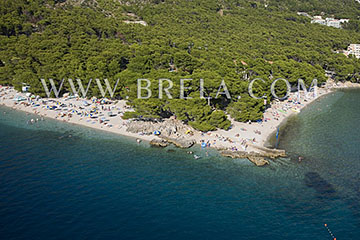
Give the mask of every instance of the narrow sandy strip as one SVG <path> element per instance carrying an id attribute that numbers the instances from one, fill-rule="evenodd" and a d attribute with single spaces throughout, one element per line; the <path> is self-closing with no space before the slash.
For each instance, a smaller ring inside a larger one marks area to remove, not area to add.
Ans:
<path id="1" fill-rule="evenodd" d="M 130 110 L 123 100 L 115 103 L 102 105 L 85 99 L 66 98 L 50 99 L 32 99 L 10 87 L 0 87 L 0 104 L 18 110 L 39 115 L 39 117 L 46 117 L 70 123 L 89 127 L 139 139 L 149 141 L 157 137 L 154 135 L 149 135 L 132 133 L 127 131 L 127 127 L 131 120 L 123 120 L 121 117 L 123 113 Z M 307 99 L 302 91 L 299 98 L 297 93 L 291 93 L 287 101 L 274 101 L 270 108 L 266 109 L 264 116 L 263 121 L 258 123 L 241 123 L 232 120 L 232 127 L 229 131 L 219 130 L 213 132 L 203 133 L 193 130 L 193 135 L 184 135 L 185 138 L 194 139 L 198 144 L 207 143 L 207 147 L 214 147 L 220 149 L 230 149 L 236 151 L 257 152 L 258 150 L 252 145 L 264 147 L 269 137 L 285 119 L 294 114 L 298 114 L 302 109 L 320 97 L 332 92 L 336 89 L 360 87 L 360 84 L 346 83 L 335 83 L 329 80 L 323 87 L 318 88 L 316 97 L 310 92 Z M 96 108 L 99 110 L 96 112 L 97 118 L 92 118 L 90 115 L 91 110 Z M 57 110 L 50 110 L 52 106 L 57 106 Z M 23 100 L 19 101 L 13 100 L 23 98 Z M 29 122 L 31 124 L 36 124 L 36 118 L 33 123 Z M 66 104 L 66 107 L 61 107 L 62 104 Z M 111 113 L 117 116 L 110 116 Z"/>

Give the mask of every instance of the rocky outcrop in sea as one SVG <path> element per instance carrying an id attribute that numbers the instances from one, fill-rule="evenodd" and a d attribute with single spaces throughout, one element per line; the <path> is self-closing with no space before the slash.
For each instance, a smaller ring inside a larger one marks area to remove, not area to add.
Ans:
<path id="1" fill-rule="evenodd" d="M 220 154 L 223 156 L 227 157 L 236 158 L 247 159 L 253 163 L 257 166 L 263 166 L 269 164 L 270 162 L 264 158 L 269 158 L 274 159 L 280 157 L 285 157 L 286 155 L 285 151 L 283 150 L 274 149 L 270 149 L 262 147 L 257 147 L 259 151 L 260 152 L 252 152 L 238 151 L 224 150 L 220 150 Z"/>
<path id="2" fill-rule="evenodd" d="M 193 146 L 196 142 L 194 139 L 188 139 L 184 137 L 172 138 L 164 136 L 159 136 L 164 140 L 165 140 L 170 143 L 174 144 L 176 147 L 183 148 L 189 148 Z"/>
<path id="3" fill-rule="evenodd" d="M 158 147 L 167 147 L 169 145 L 168 141 L 167 141 L 163 139 L 153 139 L 150 141 L 150 145 Z"/>

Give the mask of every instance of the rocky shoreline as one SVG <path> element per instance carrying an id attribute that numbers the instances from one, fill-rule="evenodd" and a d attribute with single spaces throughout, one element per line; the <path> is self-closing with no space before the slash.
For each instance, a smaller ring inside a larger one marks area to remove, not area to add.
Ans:
<path id="1" fill-rule="evenodd" d="M 286 157 L 285 150 L 270 149 L 262 147 L 259 152 L 255 152 L 233 151 L 225 149 L 223 150 L 219 150 L 220 154 L 225 157 L 247 159 L 253 163 L 257 166 L 263 166 L 271 163 L 265 158 L 275 159 L 279 157 Z M 165 137 L 161 137 L 159 138 L 155 138 L 150 141 L 150 145 L 157 147 L 165 148 L 171 144 L 174 144 L 175 146 L 183 149 L 192 147 L 195 143 L 195 140 L 187 140 L 183 138 L 178 138 L 180 139 Z"/>
<path id="2" fill-rule="evenodd" d="M 176 147 L 184 149 L 192 147 L 196 142 L 192 139 L 193 140 L 187 140 L 183 138 L 179 138 L 161 137 L 160 135 L 160 139 L 156 138 L 155 138 L 150 141 L 150 145 L 158 147 L 166 147 L 171 144 L 174 144 Z"/>
<path id="3" fill-rule="evenodd" d="M 164 148 L 172 144 L 179 148 L 186 149 L 191 147 L 197 143 L 195 139 L 191 138 L 191 135 L 188 135 L 187 132 L 191 132 L 195 131 L 195 130 L 179 121 L 175 119 L 170 119 L 159 122 L 149 122 L 137 121 L 131 122 L 128 126 L 127 131 L 134 133 L 141 133 L 147 135 L 152 135 L 156 130 L 159 134 L 156 136 L 149 142 L 152 146 Z M 254 151 L 236 151 L 226 148 L 217 148 L 220 154 L 225 157 L 247 159 L 253 163 L 257 166 L 263 166 L 271 163 L 265 159 L 275 159 L 279 157 L 285 157 L 286 155 L 285 150 L 272 149 L 252 144 L 248 144 Z"/>
<path id="4" fill-rule="evenodd" d="M 161 147 L 163 148 L 168 146 L 169 144 L 166 140 L 160 139 L 153 139 L 148 143 L 151 145 L 157 147 Z"/>

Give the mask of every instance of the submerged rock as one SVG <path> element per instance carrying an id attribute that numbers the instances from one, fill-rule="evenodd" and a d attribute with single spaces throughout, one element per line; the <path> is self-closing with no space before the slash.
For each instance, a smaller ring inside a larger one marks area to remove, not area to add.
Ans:
<path id="1" fill-rule="evenodd" d="M 280 157 L 286 157 L 286 153 L 285 150 L 277 149 L 272 149 L 264 147 L 257 146 L 255 145 L 251 145 L 252 148 L 257 150 L 260 153 L 258 153 L 260 156 L 269 158 L 274 159 Z"/>
<path id="2" fill-rule="evenodd" d="M 229 157 L 234 159 L 237 158 L 245 159 L 246 158 L 249 156 L 250 156 L 251 153 L 249 153 L 242 151 L 238 151 L 224 150 L 220 150 L 220 154 L 225 157 Z"/>
<path id="3" fill-rule="evenodd" d="M 224 150 L 220 150 L 220 153 L 222 156 L 234 158 L 239 158 L 244 159 L 246 158 L 257 166 L 263 166 L 271 163 L 267 160 L 265 160 L 265 157 L 270 157 L 270 156 L 274 157 L 274 156 L 278 157 L 278 155 L 273 153 L 269 154 L 270 153 L 256 152 L 250 152 L 238 151 Z M 283 154 L 282 152 L 281 155 Z"/>
<path id="4" fill-rule="evenodd" d="M 305 174 L 305 176 L 304 181 L 306 186 L 307 186 L 314 189 L 320 198 L 325 198 L 332 199 L 336 197 L 336 191 L 332 184 L 329 183 L 316 172 L 309 172 Z"/>

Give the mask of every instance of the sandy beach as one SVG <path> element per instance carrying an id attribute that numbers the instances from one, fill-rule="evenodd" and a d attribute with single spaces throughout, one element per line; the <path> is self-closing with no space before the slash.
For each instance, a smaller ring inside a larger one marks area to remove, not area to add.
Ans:
<path id="1" fill-rule="evenodd" d="M 29 124 L 35 124 L 47 117 L 72 124 L 77 124 L 126 136 L 133 137 L 139 140 L 149 141 L 159 137 L 153 134 L 147 135 L 141 132 L 137 133 L 127 131 L 129 125 L 134 120 L 123 120 L 121 117 L 125 111 L 131 111 L 131 109 L 124 100 L 116 101 L 112 101 L 105 99 L 84 99 L 66 96 L 61 98 L 51 99 L 44 99 L 24 93 L 19 92 L 10 87 L 0 86 L 0 104 L 14 109 L 36 114 L 40 117 L 29 120 Z M 279 125 L 286 119 L 292 115 L 300 113 L 302 109 L 320 97 L 340 88 L 360 87 L 360 84 L 346 83 L 335 83 L 329 80 L 325 85 L 318 89 L 315 97 L 313 93 L 308 93 L 308 99 L 302 91 L 299 98 L 297 92 L 291 93 L 289 98 L 284 101 L 275 100 L 271 103 L 270 107 L 266 109 L 262 122 L 242 123 L 232 120 L 232 127 L 229 131 L 220 130 L 204 133 L 195 130 L 188 126 L 186 127 L 188 134 L 179 131 L 176 136 L 190 139 L 194 139 L 197 144 L 208 147 L 213 147 L 219 149 L 227 149 L 235 151 L 254 152 L 258 152 L 257 147 L 264 147 L 268 139 L 276 130 Z"/>

